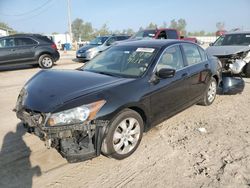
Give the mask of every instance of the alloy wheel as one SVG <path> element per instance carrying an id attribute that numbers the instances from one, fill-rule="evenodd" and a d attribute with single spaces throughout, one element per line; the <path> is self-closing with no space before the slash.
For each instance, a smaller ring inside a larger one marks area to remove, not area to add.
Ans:
<path id="1" fill-rule="evenodd" d="M 215 99 L 216 94 L 216 90 L 217 86 L 215 81 L 212 81 L 210 84 L 209 88 L 208 89 L 208 95 L 207 93 L 208 100 L 210 103 L 213 102 L 214 98 Z"/>
<path id="2" fill-rule="evenodd" d="M 120 122 L 120 123 L 117 127 L 114 133 L 113 140 L 113 146 L 115 151 L 120 154 L 124 154 L 122 155 L 129 153 L 137 144 L 139 140 L 140 136 L 140 126 L 138 121 L 134 118 L 127 118 Z"/>
<path id="3" fill-rule="evenodd" d="M 42 60 L 42 65 L 47 68 L 52 66 L 53 64 L 53 63 L 52 59 L 48 57 L 44 57 Z"/>

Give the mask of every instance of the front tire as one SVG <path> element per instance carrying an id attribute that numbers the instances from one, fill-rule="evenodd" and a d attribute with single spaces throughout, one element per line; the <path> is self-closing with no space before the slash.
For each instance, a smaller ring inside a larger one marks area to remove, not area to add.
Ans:
<path id="1" fill-rule="evenodd" d="M 144 124 L 142 119 L 140 115 L 136 112 L 132 110 L 128 109 L 126 109 L 122 111 L 111 121 L 109 129 L 107 134 L 103 141 L 102 146 L 102 153 L 106 156 L 114 158 L 120 160 L 125 158 L 129 156 L 136 150 L 140 143 L 143 133 L 144 128 Z"/>
<path id="2" fill-rule="evenodd" d="M 216 79 L 212 77 L 204 94 L 203 97 L 202 101 L 198 104 L 200 104 L 204 106 L 208 106 L 212 104 L 214 101 L 216 97 L 217 87 L 217 83 Z"/>
<path id="3" fill-rule="evenodd" d="M 52 68 L 54 64 L 54 60 L 50 55 L 46 54 L 42 55 L 39 57 L 39 58 L 38 62 L 40 67 L 46 69 Z"/>

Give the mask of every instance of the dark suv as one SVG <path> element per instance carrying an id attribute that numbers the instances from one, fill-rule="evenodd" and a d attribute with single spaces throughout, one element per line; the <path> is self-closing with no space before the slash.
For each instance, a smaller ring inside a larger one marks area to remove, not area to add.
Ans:
<path id="1" fill-rule="evenodd" d="M 51 68 L 56 61 L 61 57 L 54 42 L 47 37 L 42 35 L 36 34 L 16 34 L 18 35 L 13 35 L 0 38 L 0 66 L 5 66 L 25 64 L 30 64 L 34 65 L 38 64 L 42 68 Z"/>

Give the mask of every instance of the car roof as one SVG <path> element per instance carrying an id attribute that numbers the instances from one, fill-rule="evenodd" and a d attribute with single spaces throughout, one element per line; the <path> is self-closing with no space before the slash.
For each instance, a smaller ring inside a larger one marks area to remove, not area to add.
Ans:
<path id="1" fill-rule="evenodd" d="M 234 34 L 250 34 L 250 29 L 249 31 L 245 31 L 239 30 L 237 31 L 230 31 L 225 33 L 225 35 Z"/>
<path id="2" fill-rule="evenodd" d="M 37 34 L 16 34 L 7 36 L 8 37 L 41 37 L 45 35 Z"/>
<path id="3" fill-rule="evenodd" d="M 180 40 L 169 39 L 159 40 L 150 39 L 146 40 L 142 40 L 130 41 L 126 41 L 126 40 L 123 42 L 117 44 L 116 46 L 142 46 L 154 48 L 159 48 L 174 44 L 183 43 L 187 43 L 194 44 L 194 43 L 186 41 Z"/>
<path id="4" fill-rule="evenodd" d="M 108 35 L 96 36 L 99 37 L 121 37 L 119 36 L 129 37 L 129 35 L 125 35 L 121 34 L 117 35 L 118 34 L 114 34 L 112 35 Z"/>

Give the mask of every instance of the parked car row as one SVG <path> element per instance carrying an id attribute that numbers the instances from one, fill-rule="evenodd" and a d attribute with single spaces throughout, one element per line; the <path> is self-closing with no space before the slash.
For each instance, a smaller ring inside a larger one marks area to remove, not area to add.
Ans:
<path id="1" fill-rule="evenodd" d="M 196 43 L 198 42 L 196 38 L 186 38 L 180 35 L 180 34 L 176 29 L 166 28 L 162 28 L 160 29 L 151 29 L 141 30 L 132 36 L 123 35 L 119 35 L 101 36 L 97 37 L 87 45 L 80 48 L 76 53 L 76 59 L 80 62 L 84 62 L 90 60 L 100 53 L 101 52 L 108 48 L 110 45 L 115 44 L 119 41 L 127 41 L 125 42 L 131 41 L 145 39 L 177 39 L 189 41 Z"/>

